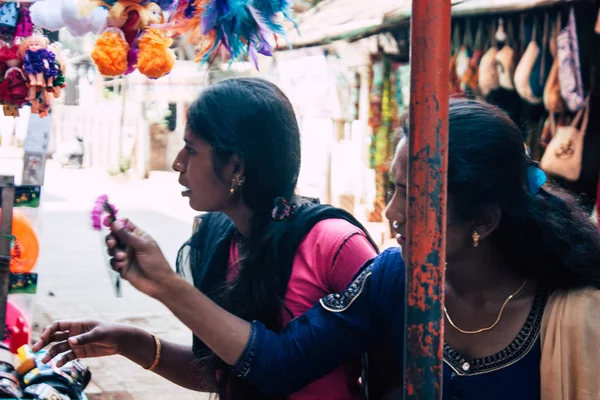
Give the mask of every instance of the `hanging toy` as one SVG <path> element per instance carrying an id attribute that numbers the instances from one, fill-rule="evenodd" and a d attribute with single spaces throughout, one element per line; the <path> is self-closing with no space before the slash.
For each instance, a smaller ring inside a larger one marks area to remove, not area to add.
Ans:
<path id="1" fill-rule="evenodd" d="M 100 73 L 104 76 L 115 76 L 122 75 L 128 70 L 128 55 L 130 47 L 126 41 L 123 33 L 119 28 L 113 27 L 108 27 L 97 40 L 95 47 L 90 54 Z"/>
<path id="2" fill-rule="evenodd" d="M 164 31 L 159 29 L 146 27 L 137 42 L 139 51 L 137 61 L 137 67 L 140 72 L 149 78 L 156 79 L 168 74 L 172 69 L 175 63 L 176 58 L 174 52 L 170 47 L 173 43 L 172 39 L 167 37 Z M 164 24 L 164 15 L 159 5 L 155 3 L 150 3 L 145 7 L 150 13 L 151 18 L 149 24 Z"/>
<path id="3" fill-rule="evenodd" d="M 65 86 L 65 78 L 67 61 L 64 52 L 62 51 L 62 47 L 60 43 L 56 42 L 49 45 L 48 48 L 55 56 L 55 65 L 54 67 L 57 72 L 56 76 L 53 80 L 53 86 L 46 89 L 52 92 L 55 98 L 59 98 L 62 90 Z"/>
<path id="4" fill-rule="evenodd" d="M 210 42 L 203 43 L 197 58 L 204 62 L 209 61 L 210 54 L 218 52 L 221 47 L 225 48 L 231 57 L 231 61 L 238 60 L 244 60 L 249 56 L 258 70 L 258 54 L 272 56 L 273 46 L 269 40 L 279 35 L 285 35 L 285 28 L 283 24 L 286 19 L 292 21 L 289 15 L 290 2 L 286 0 L 263 1 L 259 0 L 210 0 L 205 6 L 201 18 L 201 31 L 203 35 L 209 35 L 209 40 L 214 43 L 211 48 L 206 45 Z"/>
<path id="5" fill-rule="evenodd" d="M 30 11 L 25 7 L 19 7 L 19 16 L 17 24 L 15 30 L 15 37 L 20 37 L 25 38 L 31 36 L 33 33 L 33 25 L 31 20 Z"/>
<path id="6" fill-rule="evenodd" d="M 34 34 L 23 41 L 19 46 L 19 54 L 23 60 L 23 68 L 28 78 L 30 87 L 27 99 L 32 101 L 36 96 L 36 91 L 41 88 L 49 87 L 53 87 L 53 80 L 57 75 L 57 71 L 55 65 L 55 55 L 47 49 L 49 43 L 48 39 L 40 35 Z"/>
<path id="7" fill-rule="evenodd" d="M 175 53 L 168 48 L 172 45 L 172 40 L 168 38 L 165 32 L 151 26 L 164 24 L 165 18 L 162 10 L 157 3 L 149 3 L 143 6 L 139 0 L 117 1 L 109 10 L 108 27 L 98 39 L 91 56 L 102 75 L 107 76 L 116 76 L 133 72 L 137 68 L 143 74 L 151 78 L 159 78 L 170 72 L 175 62 Z"/>
<path id="8" fill-rule="evenodd" d="M 145 8 L 141 5 L 139 1 L 117 1 L 110 9 L 108 15 L 108 27 L 99 37 L 96 42 L 96 45 L 91 54 L 92 58 L 102 75 L 107 76 L 117 76 L 132 72 L 137 61 L 137 50 L 132 45 L 143 23 L 142 17 L 149 18 Z"/>
<path id="9" fill-rule="evenodd" d="M 18 46 L 14 45 L 12 46 L 5 46 L 0 48 L 0 63 L 4 64 L 7 68 L 3 74 L 3 79 L 0 83 L 0 101 L 3 105 L 4 115 L 16 117 L 19 116 L 19 108 L 26 104 L 26 99 L 28 91 L 27 86 L 27 79 L 21 68 L 22 61 L 19 57 L 18 52 Z"/>

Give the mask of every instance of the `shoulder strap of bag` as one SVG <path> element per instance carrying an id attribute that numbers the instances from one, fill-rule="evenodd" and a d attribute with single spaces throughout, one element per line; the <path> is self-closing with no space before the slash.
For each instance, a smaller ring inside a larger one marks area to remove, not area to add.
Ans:
<path id="1" fill-rule="evenodd" d="M 584 108 L 577 113 L 570 126 L 576 128 L 581 121 L 581 125 L 579 126 L 579 130 L 584 133 L 586 132 L 589 117 L 590 101 L 590 95 L 587 96 Z"/>
<path id="2" fill-rule="evenodd" d="M 542 47 L 540 67 L 539 84 L 543 86 L 547 77 L 546 72 L 547 52 L 549 43 L 550 17 L 547 11 L 544 16 L 543 30 L 542 43 Z"/>
<path id="3" fill-rule="evenodd" d="M 483 40 L 483 29 L 484 31 L 483 25 L 483 21 L 480 20 L 478 24 L 478 25 L 475 37 L 474 46 L 475 49 L 483 49 L 484 45 Z"/>
<path id="4" fill-rule="evenodd" d="M 452 44 L 452 54 L 456 54 L 458 51 L 460 47 L 460 28 L 459 23 L 455 22 L 453 31 Z"/>
<path id="5" fill-rule="evenodd" d="M 469 48 L 473 48 L 473 38 L 471 28 L 471 23 L 469 19 L 467 19 L 465 25 L 465 31 L 463 39 L 463 45 Z"/>
<path id="6" fill-rule="evenodd" d="M 523 55 L 524 52 L 527 45 L 525 38 L 525 14 L 521 14 L 519 18 L 519 41 L 518 45 L 519 57 Z M 517 50 L 517 45 L 515 45 L 513 49 Z"/>

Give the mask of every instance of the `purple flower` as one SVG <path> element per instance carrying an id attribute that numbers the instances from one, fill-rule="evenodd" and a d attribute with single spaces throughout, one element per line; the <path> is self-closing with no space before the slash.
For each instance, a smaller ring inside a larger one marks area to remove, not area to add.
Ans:
<path id="1" fill-rule="evenodd" d="M 101 230 L 103 225 L 109 227 L 116 219 L 118 211 L 115 206 L 109 203 L 107 195 L 103 194 L 98 197 L 92 210 L 91 215 L 92 221 L 92 225 L 95 230 Z"/>

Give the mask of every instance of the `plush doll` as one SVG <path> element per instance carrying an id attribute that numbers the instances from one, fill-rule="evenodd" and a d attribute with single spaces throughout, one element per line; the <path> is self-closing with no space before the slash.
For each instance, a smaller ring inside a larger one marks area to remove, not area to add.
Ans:
<path id="1" fill-rule="evenodd" d="M 116 76 L 133 72 L 137 68 L 143 74 L 151 78 L 158 78 L 170 72 L 175 62 L 175 53 L 169 49 L 173 41 L 168 38 L 166 32 L 152 26 L 164 24 L 165 20 L 164 13 L 158 4 L 150 3 L 143 5 L 137 0 L 123 0 L 113 4 L 109 11 L 108 22 L 109 27 L 99 37 L 91 56 L 102 75 L 109 76 Z"/>
<path id="2" fill-rule="evenodd" d="M 40 35 L 34 34 L 23 41 L 19 46 L 19 54 L 23 60 L 23 68 L 28 78 L 30 87 L 28 96 L 28 100 L 33 100 L 36 96 L 36 92 L 38 88 L 52 87 L 54 78 L 59 74 L 55 66 L 55 54 L 48 50 L 48 39 Z"/>

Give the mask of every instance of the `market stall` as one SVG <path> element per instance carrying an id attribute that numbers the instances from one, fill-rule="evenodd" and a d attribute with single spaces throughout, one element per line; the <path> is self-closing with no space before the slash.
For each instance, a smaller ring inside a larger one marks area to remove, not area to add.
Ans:
<path id="1" fill-rule="evenodd" d="M 578 194 L 590 212 L 597 201 L 600 170 L 600 118 L 594 110 L 600 102 L 600 92 L 594 84 L 599 74 L 600 23 L 598 2 L 584 0 L 574 1 L 548 0 L 523 1 L 519 0 L 454 0 L 452 8 L 452 62 L 449 79 L 450 92 L 454 95 L 480 98 L 504 108 L 523 129 L 524 138 L 534 159 L 538 160 L 555 182 Z M 329 58 L 338 57 L 346 69 L 368 76 L 359 90 L 369 100 L 360 104 L 361 120 L 368 123 L 366 146 L 369 150 L 363 157 L 375 174 L 369 184 L 375 188 L 375 195 L 369 216 L 370 221 L 384 221 L 383 212 L 389 180 L 388 165 L 395 137 L 396 113 L 403 110 L 408 103 L 410 37 L 409 33 L 411 2 L 385 0 L 372 4 L 356 1 L 334 0 L 322 3 L 304 14 L 299 21 L 300 35 L 291 33 L 276 55 L 311 51 L 324 54 Z M 361 64 L 357 62 L 357 54 L 363 55 Z"/>

